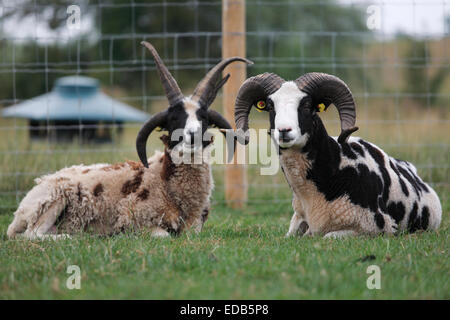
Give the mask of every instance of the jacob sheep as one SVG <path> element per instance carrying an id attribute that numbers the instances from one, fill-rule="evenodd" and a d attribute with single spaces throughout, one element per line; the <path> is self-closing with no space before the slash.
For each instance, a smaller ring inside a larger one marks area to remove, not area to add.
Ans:
<path id="1" fill-rule="evenodd" d="M 435 191 L 420 179 L 414 166 L 407 162 L 390 157 L 378 147 L 359 138 L 348 136 L 359 128 L 354 126 L 356 118 L 355 104 L 351 91 L 343 81 L 334 76 L 321 73 L 308 73 L 293 81 L 286 81 L 276 74 L 265 73 L 247 79 L 242 85 L 237 95 L 235 107 L 235 118 L 239 142 L 248 143 L 248 118 L 251 106 L 269 112 L 271 135 L 274 142 L 278 145 L 281 168 L 293 193 L 293 206 L 294 212 L 287 235 L 317 234 L 329 237 L 339 237 L 349 235 L 392 233 L 402 230 L 413 232 L 417 230 L 436 230 L 440 224 L 442 212 L 440 201 Z M 317 113 L 326 109 L 333 103 L 339 112 L 341 127 L 340 137 L 330 137 Z"/>
<path id="2" fill-rule="evenodd" d="M 136 146 L 141 163 L 130 161 L 113 165 L 99 164 L 87 166 L 81 165 L 63 169 L 55 173 L 36 179 L 36 186 L 32 188 L 21 202 L 8 229 L 7 234 L 10 239 L 20 234 L 28 239 L 43 238 L 60 238 L 70 234 L 84 231 L 104 235 L 110 235 L 127 230 L 146 228 L 155 236 L 166 236 L 179 233 L 188 228 L 200 231 L 209 213 L 209 204 L 213 183 L 208 156 L 208 146 L 213 140 L 204 141 L 204 135 L 208 127 L 214 126 L 223 129 L 231 129 L 230 125 L 218 112 L 208 109 L 214 100 L 217 93 L 230 76 L 222 78 L 221 73 L 228 64 L 237 61 L 252 63 L 245 59 L 237 57 L 225 59 L 211 69 L 199 83 L 191 96 L 185 98 L 176 82 L 151 44 L 143 42 L 152 54 L 169 103 L 169 107 L 151 118 L 143 125 L 137 137 Z M 162 137 L 165 147 L 165 153 L 157 152 L 147 162 L 146 143 L 149 136 L 157 126 L 170 134 Z M 176 147 L 183 151 L 178 155 L 201 156 L 201 162 L 188 163 L 173 158 L 178 154 L 172 152 Z M 173 136 L 177 131 L 182 132 L 174 140 Z"/>

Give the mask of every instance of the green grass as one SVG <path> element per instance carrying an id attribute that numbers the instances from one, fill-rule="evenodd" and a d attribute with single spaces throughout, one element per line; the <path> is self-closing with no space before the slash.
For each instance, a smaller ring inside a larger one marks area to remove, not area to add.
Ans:
<path id="1" fill-rule="evenodd" d="M 7 226 L 11 219 L 10 215 L 0 215 L 1 248 L 0 253 L 0 298 L 5 299 L 83 299 L 87 298 L 168 299 L 383 299 L 450 299 L 448 277 L 449 271 L 448 250 L 449 224 L 445 222 L 438 233 L 420 233 L 393 237 L 351 238 L 340 240 L 323 239 L 318 237 L 285 239 L 284 234 L 288 228 L 290 209 L 288 205 L 266 205 L 241 211 L 231 210 L 222 206 L 216 206 L 201 235 L 185 234 L 177 238 L 165 239 L 153 239 L 146 233 L 128 234 L 105 238 L 80 235 L 71 240 L 34 242 L 21 240 L 7 241 L 5 234 Z M 80 290 L 68 290 L 65 285 L 68 276 L 66 267 L 73 264 L 81 268 L 82 277 Z M 381 290 L 370 290 L 366 288 L 367 267 L 374 264 L 381 268 Z M 374 260 L 362 262 L 362 258 L 374 255 Z"/>
<path id="2" fill-rule="evenodd" d="M 216 185 L 213 210 L 201 235 L 184 234 L 177 238 L 153 239 L 147 233 L 125 234 L 104 238 L 85 235 L 75 236 L 72 240 L 32 242 L 6 239 L 6 231 L 18 201 L 32 185 L 33 179 L 41 173 L 54 171 L 65 166 L 79 163 L 114 162 L 138 158 L 132 146 L 138 128 L 128 128 L 121 142 L 112 146 L 92 147 L 70 145 L 28 144 L 25 131 L 13 129 L 6 135 L 12 139 L 0 139 L 0 206 L 0 299 L 82 299 L 93 298 L 100 299 L 119 298 L 142 299 L 409 299 L 450 299 L 449 279 L 450 191 L 449 167 L 450 160 L 450 131 L 447 124 L 365 126 L 362 118 L 361 136 L 383 147 L 390 155 L 410 161 L 417 165 L 421 176 L 432 183 L 443 204 L 443 223 L 437 233 L 418 233 L 410 235 L 350 238 L 341 240 L 323 239 L 319 237 L 285 239 L 284 235 L 287 231 L 292 211 L 290 202 L 291 194 L 281 174 L 274 176 L 262 176 L 258 174 L 259 166 L 249 166 L 249 204 L 244 210 L 232 210 L 224 205 L 222 170 L 219 165 L 213 166 Z M 81 290 L 68 290 L 65 285 L 68 277 L 66 270 L 69 265 L 79 265 L 82 275 Z M 366 288 L 367 267 L 374 264 L 381 268 L 381 290 L 370 290 Z M 155 135 L 149 143 L 153 148 L 161 146 Z M 332 123 L 328 125 L 332 133 L 338 132 L 338 124 Z M 0 127 L 14 126 L 0 119 Z M 363 261 L 365 256 L 375 256 L 374 260 Z M 395 143 L 403 146 L 383 146 Z M 448 119 L 448 111 L 441 118 Z M 37 153 L 20 153 L 30 150 Z M 25 172 L 31 175 L 14 175 Z"/>

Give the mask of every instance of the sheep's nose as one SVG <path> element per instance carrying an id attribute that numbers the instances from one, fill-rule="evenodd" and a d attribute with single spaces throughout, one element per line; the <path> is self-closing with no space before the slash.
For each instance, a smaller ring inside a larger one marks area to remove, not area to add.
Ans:
<path id="1" fill-rule="evenodd" d="M 289 132 L 293 130 L 292 129 L 291 127 L 287 127 L 285 128 L 280 128 L 278 129 L 280 137 L 280 141 L 287 142 L 289 142 L 291 139 L 288 135 Z"/>
<path id="2" fill-rule="evenodd" d="M 285 128 L 280 128 L 277 130 L 281 133 L 287 133 L 293 130 L 292 129 L 291 127 L 287 127 Z"/>

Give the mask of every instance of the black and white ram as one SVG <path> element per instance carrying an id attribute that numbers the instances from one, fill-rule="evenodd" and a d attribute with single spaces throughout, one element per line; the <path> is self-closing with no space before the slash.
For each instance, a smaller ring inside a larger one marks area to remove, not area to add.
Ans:
<path id="1" fill-rule="evenodd" d="M 440 224 L 442 212 L 440 201 L 435 191 L 418 177 L 416 169 L 411 163 L 390 157 L 378 147 L 362 139 L 348 136 L 358 129 L 355 125 L 356 117 L 355 104 L 351 91 L 343 81 L 334 76 L 321 73 L 308 73 L 293 81 L 286 81 L 276 74 L 265 73 L 247 79 L 242 85 L 238 93 L 235 106 L 235 118 L 238 135 L 248 143 L 248 118 L 250 109 L 254 106 L 269 113 L 271 134 L 274 141 L 279 147 L 281 167 L 293 192 L 293 204 L 294 212 L 287 235 L 317 234 L 332 237 L 367 234 L 372 235 L 383 233 L 393 234 L 402 229 L 411 232 L 418 230 L 436 230 Z M 317 112 L 327 108 L 333 103 L 339 112 L 342 132 L 338 138 L 329 136 Z"/>

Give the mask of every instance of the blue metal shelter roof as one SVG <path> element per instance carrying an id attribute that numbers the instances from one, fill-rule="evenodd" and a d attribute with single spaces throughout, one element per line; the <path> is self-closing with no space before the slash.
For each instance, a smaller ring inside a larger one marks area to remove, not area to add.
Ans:
<path id="1" fill-rule="evenodd" d="M 99 90 L 99 84 L 97 79 L 81 76 L 70 76 L 57 79 L 51 92 L 36 97 L 6 108 L 2 112 L 3 117 L 7 117 L 24 118 L 34 120 L 62 120 L 124 122 L 145 122 L 150 116 L 150 115 L 121 102 L 111 98 Z"/>

